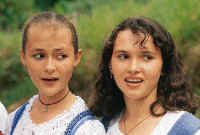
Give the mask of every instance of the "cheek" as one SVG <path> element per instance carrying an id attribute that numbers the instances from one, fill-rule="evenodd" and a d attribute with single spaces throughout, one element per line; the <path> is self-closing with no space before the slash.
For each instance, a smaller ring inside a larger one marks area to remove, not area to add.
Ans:
<path id="1" fill-rule="evenodd" d="M 73 71 L 73 67 L 74 68 L 72 63 L 66 63 L 64 64 L 59 64 L 58 69 L 61 75 L 65 75 L 63 76 L 68 77 L 70 76 L 70 78 Z"/>
<path id="2" fill-rule="evenodd" d="M 112 73 L 115 79 L 119 79 L 123 71 L 120 67 L 121 66 L 116 65 L 112 65 Z"/>
<path id="3" fill-rule="evenodd" d="M 153 64 L 145 67 L 147 68 L 146 72 L 147 70 L 146 74 L 147 73 L 149 78 L 151 79 L 155 79 L 158 80 L 159 79 L 161 74 L 162 66 L 160 63 L 155 63 Z"/>
<path id="4" fill-rule="evenodd" d="M 30 77 L 34 82 L 39 79 L 40 75 L 40 70 L 38 69 L 28 68 L 28 70 L 27 70 Z"/>
<path id="5" fill-rule="evenodd" d="M 44 71 L 44 66 L 45 68 L 44 63 L 39 62 L 41 63 L 39 63 L 34 61 L 30 59 L 29 60 L 27 63 L 27 66 L 26 66 L 28 73 L 32 80 L 36 80 L 37 79 L 40 77 L 41 77 L 42 72 Z"/>
<path id="6" fill-rule="evenodd" d="M 125 72 L 128 65 L 128 64 L 124 62 L 120 62 L 114 58 L 113 59 L 111 62 L 112 72 L 114 75 L 119 75 L 124 72 Z"/>
<path id="7" fill-rule="evenodd" d="M 122 82 L 123 82 L 124 75 L 126 75 L 126 65 L 121 64 L 119 65 L 113 65 L 112 73 L 115 81 L 116 81 L 117 85 L 118 85 Z"/>
<path id="8" fill-rule="evenodd" d="M 29 63 L 29 65 L 28 63 L 26 67 L 27 69 L 27 70 L 30 75 L 34 75 L 39 73 L 39 70 L 40 72 L 42 68 L 40 68 L 40 67 L 37 63 L 37 65 L 33 63 Z"/>

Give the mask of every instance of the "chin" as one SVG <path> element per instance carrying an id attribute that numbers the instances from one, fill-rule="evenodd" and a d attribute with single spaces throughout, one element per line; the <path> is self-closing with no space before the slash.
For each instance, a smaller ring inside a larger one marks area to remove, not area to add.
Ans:
<path id="1" fill-rule="evenodd" d="M 126 96 L 128 99 L 135 100 L 139 100 L 144 98 L 144 96 L 139 95 L 141 94 L 133 93 L 127 93 Z"/>
<path id="2" fill-rule="evenodd" d="M 58 94 L 60 91 L 58 91 L 54 89 L 49 89 L 47 90 L 42 92 L 38 92 L 42 95 L 48 97 L 52 97 Z"/>

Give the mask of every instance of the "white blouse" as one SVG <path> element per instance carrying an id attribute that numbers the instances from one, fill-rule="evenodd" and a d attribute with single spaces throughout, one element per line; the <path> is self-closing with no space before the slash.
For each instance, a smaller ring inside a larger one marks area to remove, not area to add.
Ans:
<path id="1" fill-rule="evenodd" d="M 75 103 L 73 103 L 69 109 L 58 115 L 54 118 L 46 122 L 38 124 L 36 124 L 31 120 L 30 113 L 31 107 L 35 99 L 39 97 L 38 96 L 37 94 L 36 96 L 34 96 L 29 100 L 29 104 L 27 104 L 25 111 L 24 110 L 23 115 L 18 122 L 13 134 L 14 135 L 63 135 L 71 121 L 80 113 L 88 109 L 84 101 L 84 100 L 77 96 L 76 95 L 76 99 Z M 86 121 L 79 127 L 75 133 L 75 135 L 105 135 L 105 131 L 103 125 L 97 120 L 89 120 L 87 121 Z M 8 127 L 6 131 L 6 135 L 9 135 L 11 128 L 14 116 L 16 111 L 9 114 L 8 123 Z"/>
<path id="2" fill-rule="evenodd" d="M 179 111 L 175 112 L 170 112 L 166 113 L 160 121 L 158 125 L 155 128 L 152 133 L 149 134 L 152 135 L 167 135 L 170 130 L 178 119 L 186 112 L 183 111 Z M 111 121 L 109 126 L 108 129 L 107 135 L 125 135 L 120 131 L 119 126 L 119 122 L 121 115 L 120 116 L 115 119 L 114 119 Z M 196 135 L 200 135 L 200 130 L 194 134 Z"/>
<path id="3" fill-rule="evenodd" d="M 0 102 L 0 130 L 3 134 L 5 132 L 6 122 L 8 115 L 8 114 L 3 104 Z"/>

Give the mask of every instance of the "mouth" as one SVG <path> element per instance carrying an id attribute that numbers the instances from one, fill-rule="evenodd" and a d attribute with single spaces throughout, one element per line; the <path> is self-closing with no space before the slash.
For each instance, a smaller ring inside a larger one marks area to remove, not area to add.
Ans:
<path id="1" fill-rule="evenodd" d="M 133 78 L 132 76 L 132 78 L 126 77 L 128 78 L 124 78 L 126 79 L 124 80 L 128 86 L 132 88 L 139 87 L 144 81 L 142 78 L 138 77 Z"/>
<path id="2" fill-rule="evenodd" d="M 144 81 L 141 79 L 131 79 L 125 78 L 125 82 L 130 83 L 140 83 Z"/>
<path id="3" fill-rule="evenodd" d="M 43 82 L 44 81 L 50 82 L 60 80 L 57 78 L 42 78 Z"/>

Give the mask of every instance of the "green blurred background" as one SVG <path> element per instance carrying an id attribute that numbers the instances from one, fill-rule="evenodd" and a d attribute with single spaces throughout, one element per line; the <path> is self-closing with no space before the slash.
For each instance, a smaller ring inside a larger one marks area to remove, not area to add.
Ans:
<path id="1" fill-rule="evenodd" d="M 131 16 L 145 16 L 153 18 L 159 22 L 170 31 L 173 37 L 183 58 L 186 73 L 192 85 L 192 89 L 200 96 L 200 38 L 199 40 L 200 32 L 200 2 L 197 0 L 120 0 L 50 0 L 46 1 L 42 0 L 1 0 L 0 3 L 0 81 L 0 99 L 10 111 L 11 111 L 24 102 L 31 96 L 37 92 L 32 83 L 19 59 L 19 49 L 21 46 L 21 41 L 23 26 L 26 19 L 32 15 L 42 11 L 49 10 L 57 12 L 67 16 L 76 26 L 79 38 L 79 43 L 80 47 L 83 51 L 83 56 L 80 65 L 76 68 L 71 81 L 70 84 L 71 89 L 77 94 L 83 96 L 87 101 L 93 90 L 94 81 L 96 77 L 95 73 L 97 69 L 104 41 L 116 24 L 120 23 L 124 18 Z M 199 113 L 196 114 L 200 117 Z"/>

